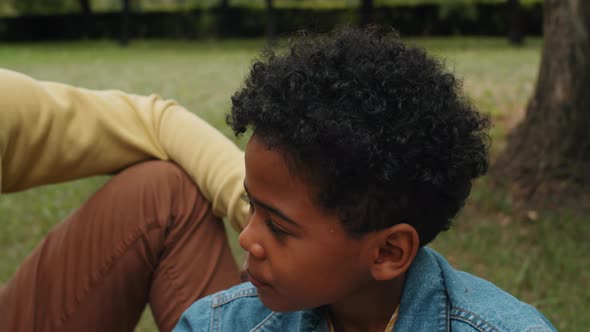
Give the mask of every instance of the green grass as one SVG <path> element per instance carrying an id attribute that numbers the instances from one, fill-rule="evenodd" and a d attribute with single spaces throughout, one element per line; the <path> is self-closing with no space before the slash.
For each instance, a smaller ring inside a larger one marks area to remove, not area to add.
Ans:
<path id="1" fill-rule="evenodd" d="M 477 182 L 471 197 L 452 230 L 441 235 L 434 246 L 446 255 L 455 266 L 486 278 L 520 298 L 535 305 L 552 320 L 560 331 L 583 331 L 590 325 L 590 316 L 584 314 L 590 306 L 590 265 L 586 255 L 590 250 L 590 216 L 573 212 L 567 217 L 540 211 L 538 220 L 531 221 L 513 208 L 503 193 L 492 190 L 486 178 Z M 156 93 L 177 100 L 218 127 L 230 137 L 230 132 L 224 124 L 224 114 L 229 108 L 229 96 L 238 88 L 259 48 L 264 45 L 262 40 L 215 42 L 211 41 L 189 42 L 139 41 L 124 49 L 108 41 L 96 42 L 3 45 L 0 49 L 0 63 L 4 67 L 23 72 L 39 79 L 54 80 L 96 89 L 120 89 L 142 94 Z M 493 118 L 493 156 L 504 146 L 505 135 L 522 116 L 527 99 L 532 92 L 539 62 L 541 40 L 528 40 L 525 47 L 511 49 L 503 39 L 457 39 L 414 39 L 409 42 L 425 47 L 445 60 L 448 66 L 464 79 L 464 87 L 474 104 Z M 38 188 L 21 193 L 0 196 L 0 283 L 6 281 L 26 255 L 55 224 L 69 214 L 97 189 L 108 178 L 99 177 Z M 148 313 L 141 322 L 138 331 L 156 331 Z"/>

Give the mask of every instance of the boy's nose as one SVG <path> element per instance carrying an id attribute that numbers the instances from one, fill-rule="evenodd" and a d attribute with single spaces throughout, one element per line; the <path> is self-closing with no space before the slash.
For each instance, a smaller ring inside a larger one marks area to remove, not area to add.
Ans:
<path id="1" fill-rule="evenodd" d="M 266 255 L 265 256 L 265 251 L 261 243 L 260 244 L 257 235 L 256 237 L 257 232 L 255 222 L 252 217 L 247 225 L 242 231 L 239 236 L 239 243 L 241 247 L 249 253 L 252 258 L 259 259 L 264 259 Z"/>

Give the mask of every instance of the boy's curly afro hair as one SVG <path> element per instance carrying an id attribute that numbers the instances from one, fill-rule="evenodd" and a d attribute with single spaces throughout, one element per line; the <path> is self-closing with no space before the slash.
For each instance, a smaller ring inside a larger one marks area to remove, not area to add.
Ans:
<path id="1" fill-rule="evenodd" d="M 421 245 L 429 244 L 441 231 L 446 230 L 470 193 L 472 180 L 487 171 L 488 119 L 477 112 L 467 99 L 460 95 L 460 82 L 438 61 L 427 55 L 424 50 L 405 46 L 395 32 L 373 27 L 363 29 L 344 27 L 323 35 L 301 35 L 290 43 L 286 53 L 267 51 L 253 65 L 244 87 L 232 97 L 232 110 L 226 120 L 238 136 L 249 129 L 269 147 L 282 153 L 293 170 L 317 190 L 316 201 L 320 207 L 338 212 L 347 231 L 353 235 L 360 235 L 401 223 L 410 223 L 418 232 Z"/>

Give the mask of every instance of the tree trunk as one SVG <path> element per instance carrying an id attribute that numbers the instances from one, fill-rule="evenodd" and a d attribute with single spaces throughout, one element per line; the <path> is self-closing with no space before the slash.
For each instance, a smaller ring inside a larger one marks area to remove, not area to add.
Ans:
<path id="1" fill-rule="evenodd" d="M 497 183 L 507 184 L 520 202 L 527 202 L 534 205 L 561 204 L 568 202 L 581 202 L 587 206 L 590 193 L 590 0 L 544 0 L 544 43 L 540 68 L 535 91 L 527 106 L 525 118 L 508 137 L 507 146 L 492 169 L 492 173 Z"/>
<path id="2" fill-rule="evenodd" d="M 218 38 L 222 38 L 227 37 L 232 29 L 230 27 L 232 23 L 228 16 L 229 8 L 229 0 L 221 0 L 218 5 L 214 10 L 216 19 L 217 29 L 216 34 Z"/>
<path id="3" fill-rule="evenodd" d="M 524 35 L 522 29 L 522 21 L 523 17 L 522 12 L 522 8 L 519 0 L 508 0 L 508 7 L 510 18 L 510 22 L 508 35 L 508 39 L 511 45 L 521 46 L 524 42 Z"/>
<path id="4" fill-rule="evenodd" d="M 121 46 L 126 47 L 129 43 L 129 28 L 130 6 L 130 0 L 122 0 L 123 2 L 123 6 L 121 14 L 121 23 L 120 42 Z"/>
<path id="5" fill-rule="evenodd" d="M 83 19 L 83 23 L 84 35 L 85 39 L 90 37 L 93 23 L 92 22 L 92 11 L 91 7 L 90 0 L 79 0 L 79 3 Z"/>
<path id="6" fill-rule="evenodd" d="M 374 6 L 373 4 L 373 0 L 362 0 L 361 5 L 361 12 L 360 14 L 361 18 L 360 25 L 364 27 L 372 23 L 373 17 L 373 10 Z"/>
<path id="7" fill-rule="evenodd" d="M 90 0 L 79 0 L 79 2 L 81 9 L 82 13 L 86 16 L 88 16 L 92 14 L 91 6 L 90 4 Z"/>
<path id="8" fill-rule="evenodd" d="M 267 19 L 266 26 L 266 32 L 267 40 L 269 45 L 272 46 L 276 45 L 277 41 L 276 30 L 276 21 L 275 12 L 273 4 L 273 0 L 266 0 Z"/>

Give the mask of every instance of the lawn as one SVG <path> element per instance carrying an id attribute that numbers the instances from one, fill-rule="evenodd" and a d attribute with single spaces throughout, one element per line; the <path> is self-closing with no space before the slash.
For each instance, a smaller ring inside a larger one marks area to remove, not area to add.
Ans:
<path id="1" fill-rule="evenodd" d="M 575 211 L 566 216 L 553 214 L 549 211 L 537 211 L 538 218 L 528 218 L 525 213 L 516 211 L 503 193 L 491 189 L 488 178 L 476 182 L 472 196 L 451 231 L 441 235 L 433 246 L 447 256 L 456 267 L 476 274 L 490 280 L 525 301 L 531 303 L 549 317 L 560 331 L 583 331 L 590 325 L 588 310 L 590 306 L 590 260 L 586 255 L 590 250 L 590 215 Z M 201 42 L 138 41 L 125 49 L 107 41 L 71 43 L 29 44 L 11 44 L 0 47 L 0 63 L 3 67 L 23 72 L 39 79 L 52 80 L 98 89 L 120 89 L 141 94 L 156 93 L 179 101 L 195 113 L 208 120 L 228 136 L 230 132 L 224 124 L 224 114 L 229 108 L 229 97 L 239 86 L 257 52 L 264 45 L 262 40 Z M 491 115 L 494 125 L 491 134 L 493 139 L 492 158 L 504 146 L 506 134 L 522 116 L 526 102 L 532 91 L 538 67 L 541 41 L 529 39 L 524 47 L 511 49 L 503 39 L 414 39 L 409 42 L 426 48 L 446 60 L 447 65 L 463 79 L 465 91 L 482 111 Z M 8 279 L 19 263 L 51 228 L 91 195 L 108 178 L 98 177 L 64 184 L 47 186 L 20 193 L 0 196 L 0 284 Z M 137 331 L 156 331 L 147 313 Z"/>

